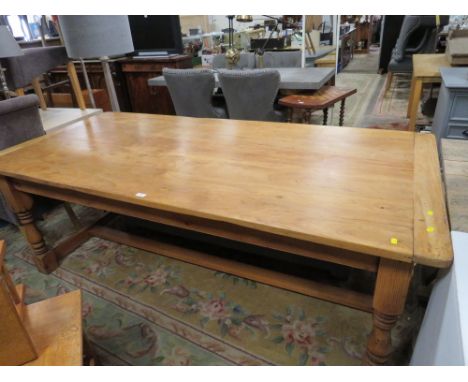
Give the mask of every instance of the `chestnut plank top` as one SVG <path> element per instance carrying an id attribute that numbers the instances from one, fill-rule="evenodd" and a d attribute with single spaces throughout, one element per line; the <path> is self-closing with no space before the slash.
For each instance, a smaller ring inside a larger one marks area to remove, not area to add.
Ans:
<path id="1" fill-rule="evenodd" d="M 233 224 L 257 230 L 391 259 L 443 267 L 451 264 L 452 252 L 434 136 L 397 131 L 357 128 L 197 118 L 129 113 L 103 113 L 4 151 L 0 155 L 0 175 L 65 189 L 69 189 L 149 208 L 174 212 Z"/>

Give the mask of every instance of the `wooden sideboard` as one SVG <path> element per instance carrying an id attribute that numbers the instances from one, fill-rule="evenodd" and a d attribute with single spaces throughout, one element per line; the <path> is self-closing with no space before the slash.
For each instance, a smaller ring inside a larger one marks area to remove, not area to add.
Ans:
<path id="1" fill-rule="evenodd" d="M 186 55 L 178 55 L 178 56 L 163 58 L 149 58 L 141 59 L 133 58 L 120 61 L 121 69 L 124 75 L 131 105 L 131 111 L 142 113 L 165 114 L 175 114 L 175 112 L 170 95 L 166 87 L 153 88 L 148 85 L 148 79 L 161 75 L 163 67 L 178 68 L 180 69 L 192 67 L 192 60 L 190 56 Z"/>
<path id="2" fill-rule="evenodd" d="M 150 58 L 141 59 L 133 58 L 120 58 L 110 60 L 110 65 L 116 91 L 120 106 L 122 111 L 146 113 L 167 114 L 176 114 L 169 93 L 166 88 L 162 88 L 154 89 L 149 87 L 147 82 L 149 78 L 155 77 L 161 75 L 163 67 L 178 68 L 192 68 L 192 62 L 191 57 L 186 55 L 178 55 L 172 57 Z M 102 89 L 107 93 L 102 66 L 100 62 L 96 60 L 85 60 L 86 68 L 92 89 Z M 66 66 L 56 68 L 47 73 L 51 82 L 57 82 L 66 79 L 67 73 Z M 82 90 L 86 89 L 80 63 L 76 61 L 75 65 L 78 75 Z M 67 89 L 57 90 L 67 92 Z"/>

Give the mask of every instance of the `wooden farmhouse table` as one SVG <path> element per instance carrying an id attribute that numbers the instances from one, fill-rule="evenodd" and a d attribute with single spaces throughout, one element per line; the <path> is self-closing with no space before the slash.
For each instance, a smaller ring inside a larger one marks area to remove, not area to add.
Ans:
<path id="1" fill-rule="evenodd" d="M 0 153 L 0 189 L 19 219 L 22 231 L 34 251 L 37 267 L 45 273 L 54 270 L 64 256 L 93 235 L 155 252 L 177 259 L 374 313 L 373 326 L 363 362 L 367 364 L 385 364 L 391 352 L 390 330 L 403 310 L 414 265 L 419 264 L 442 268 L 451 266 L 453 256 L 435 139 L 432 135 L 372 129 L 197 118 L 129 113 L 102 113 L 4 151 Z M 80 204 L 120 214 L 271 249 L 298 256 L 377 273 L 373 295 L 369 295 L 198 251 L 185 249 L 122 233 L 102 225 L 81 228 L 75 235 L 52 248 L 48 248 L 31 215 L 32 194 Z"/>

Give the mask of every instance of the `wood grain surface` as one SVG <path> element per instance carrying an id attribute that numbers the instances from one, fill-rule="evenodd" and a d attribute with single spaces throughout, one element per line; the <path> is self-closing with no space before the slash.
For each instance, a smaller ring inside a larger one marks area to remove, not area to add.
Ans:
<path id="1" fill-rule="evenodd" d="M 20 145 L 0 156 L 0 174 L 11 177 L 156 209 L 224 222 L 293 238 L 407 262 L 413 261 L 414 188 L 415 134 L 406 132 L 228 120 L 217 120 L 155 115 L 119 113 L 105 113 L 71 125 L 51 134 Z M 435 253 L 419 253 L 419 259 L 429 264 Z M 440 202 L 434 205 L 438 215 L 446 214 Z M 433 181 L 441 181 L 432 166 Z M 433 236 L 445 235 L 437 230 Z M 438 192 L 433 198 L 442 198 Z"/>
<path id="2" fill-rule="evenodd" d="M 284 97 L 278 101 L 281 105 L 293 108 L 313 109 L 317 108 L 319 109 L 328 107 L 356 93 L 357 89 L 347 88 L 341 88 L 333 86 L 325 86 L 313 94 L 309 95 L 295 94 Z"/>

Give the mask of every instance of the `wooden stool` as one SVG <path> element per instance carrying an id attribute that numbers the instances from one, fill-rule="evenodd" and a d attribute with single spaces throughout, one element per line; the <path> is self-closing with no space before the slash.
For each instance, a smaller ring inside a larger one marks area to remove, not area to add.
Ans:
<path id="1" fill-rule="evenodd" d="M 291 95 L 284 97 L 279 100 L 280 105 L 290 108 L 289 118 L 289 122 L 291 122 L 294 108 L 303 110 L 303 123 L 310 123 L 311 113 L 316 110 L 323 110 L 323 125 L 327 125 L 328 117 L 328 108 L 341 100 L 339 125 L 343 127 L 345 108 L 345 99 L 349 96 L 355 94 L 358 90 L 347 88 L 342 88 L 331 86 L 326 86 L 311 95 Z"/>

